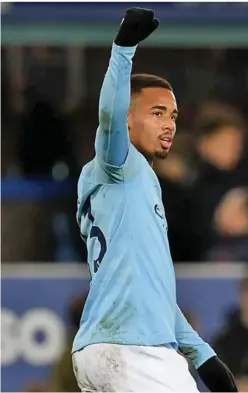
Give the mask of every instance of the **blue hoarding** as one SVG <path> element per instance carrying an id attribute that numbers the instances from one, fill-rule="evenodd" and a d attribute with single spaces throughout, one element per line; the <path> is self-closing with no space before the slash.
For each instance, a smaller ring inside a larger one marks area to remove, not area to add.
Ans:
<path id="1" fill-rule="evenodd" d="M 10 273 L 6 274 L 3 269 L 2 285 L 2 391 L 7 392 L 22 391 L 31 380 L 48 380 L 52 366 L 60 354 L 63 346 L 68 325 L 67 314 L 67 307 L 72 297 L 87 292 L 89 281 L 86 268 L 78 266 L 46 266 L 29 268 L 26 264 L 25 268 L 12 269 Z M 223 321 L 224 313 L 228 308 L 238 302 L 239 284 L 240 279 L 239 274 L 233 277 L 229 275 L 221 277 L 207 277 L 203 275 L 192 277 L 180 275 L 177 281 L 178 302 L 183 310 L 192 311 L 197 315 L 200 321 L 201 333 L 205 338 L 210 338 L 214 332 L 219 329 Z"/>

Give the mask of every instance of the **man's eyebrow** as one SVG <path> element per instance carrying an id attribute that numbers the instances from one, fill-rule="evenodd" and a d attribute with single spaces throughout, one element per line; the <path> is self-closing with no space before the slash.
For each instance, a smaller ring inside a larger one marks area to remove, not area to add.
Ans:
<path id="1" fill-rule="evenodd" d="M 166 106 L 160 105 L 155 105 L 157 106 L 153 106 L 153 107 L 149 109 L 153 110 L 156 109 L 160 110 L 165 111 L 168 109 Z M 178 114 L 178 110 L 176 109 L 174 109 L 172 113 L 175 114 L 179 115 Z"/>

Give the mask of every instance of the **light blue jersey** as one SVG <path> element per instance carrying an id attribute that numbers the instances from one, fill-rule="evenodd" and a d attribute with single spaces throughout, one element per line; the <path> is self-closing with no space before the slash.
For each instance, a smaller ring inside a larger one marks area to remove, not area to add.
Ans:
<path id="1" fill-rule="evenodd" d="M 92 276 L 89 294 L 84 309 L 79 330 L 73 343 L 73 352 L 93 343 L 114 343 L 128 345 L 161 346 L 170 344 L 176 348 L 180 347 L 193 361 L 196 368 L 216 353 L 198 335 L 187 322 L 177 305 L 174 268 L 171 258 L 167 234 L 167 223 L 161 197 L 161 189 L 156 175 L 145 159 L 130 142 L 127 125 L 127 118 L 130 102 L 130 80 L 132 61 L 136 48 L 122 48 L 113 44 L 110 62 L 101 91 L 99 107 L 99 125 L 95 142 L 96 157 L 83 168 L 78 185 L 78 207 L 77 218 L 82 236 L 87 243 L 89 268 Z"/>

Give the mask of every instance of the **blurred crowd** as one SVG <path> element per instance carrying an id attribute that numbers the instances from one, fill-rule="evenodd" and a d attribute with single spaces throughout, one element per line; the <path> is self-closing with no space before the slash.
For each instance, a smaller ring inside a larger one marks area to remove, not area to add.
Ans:
<path id="1" fill-rule="evenodd" d="M 178 100 L 179 112 L 178 129 L 173 148 L 166 160 L 156 162 L 155 169 L 160 179 L 168 225 L 172 257 L 175 262 L 190 262 L 206 261 L 213 262 L 248 261 L 248 154 L 247 135 L 248 113 L 248 60 L 245 49 L 186 49 L 140 48 L 134 61 L 134 72 L 154 73 L 166 78 L 172 83 Z M 33 47 L 21 49 L 25 65 L 19 73 L 11 71 L 8 48 L 3 47 L 2 55 L 2 188 L 18 179 L 32 187 L 34 182 L 40 182 L 40 188 L 46 193 L 44 179 L 51 179 L 56 184 L 72 179 L 69 193 L 51 198 L 31 198 L 21 195 L 21 187 L 2 198 L 2 260 L 6 262 L 57 261 L 85 261 L 87 256 L 84 244 L 81 240 L 75 219 L 76 207 L 76 183 L 82 167 L 94 154 L 94 138 L 97 125 L 98 101 L 101 84 L 108 64 L 109 48 L 92 48 L 76 49 L 77 57 L 83 65 L 83 79 L 78 66 L 68 60 L 73 52 L 63 48 Z M 71 107 L 66 104 L 73 79 L 70 74 L 75 71 L 79 82 L 77 87 L 82 93 Z M 79 55 L 83 53 L 84 63 Z M 73 71 L 67 64 L 73 65 Z"/>
<path id="2" fill-rule="evenodd" d="M 247 170 L 248 166 L 246 140 L 246 126 L 242 118 L 234 108 L 215 103 L 204 104 L 203 113 L 198 112 L 194 129 L 190 132 L 179 134 L 176 139 L 174 148 L 166 161 L 157 161 L 157 171 L 160 176 L 164 203 L 169 225 L 169 236 L 173 256 L 175 261 L 210 261 L 215 262 L 248 261 L 248 181 Z"/>

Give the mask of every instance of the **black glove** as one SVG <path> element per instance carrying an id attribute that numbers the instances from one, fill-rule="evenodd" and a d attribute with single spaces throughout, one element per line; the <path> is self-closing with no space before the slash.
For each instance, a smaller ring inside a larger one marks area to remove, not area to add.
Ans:
<path id="1" fill-rule="evenodd" d="M 238 392 L 237 386 L 236 386 L 233 375 L 227 366 L 216 356 L 214 356 L 206 361 L 205 363 L 198 368 L 198 372 L 200 377 L 208 389 L 212 392 Z"/>
<path id="2" fill-rule="evenodd" d="M 127 10 L 124 18 L 122 22 L 118 33 L 114 41 L 116 45 L 124 47 L 130 47 L 135 46 L 141 41 L 147 38 L 159 25 L 159 20 L 154 18 L 154 13 L 152 10 L 140 8 L 132 8 Z"/>

